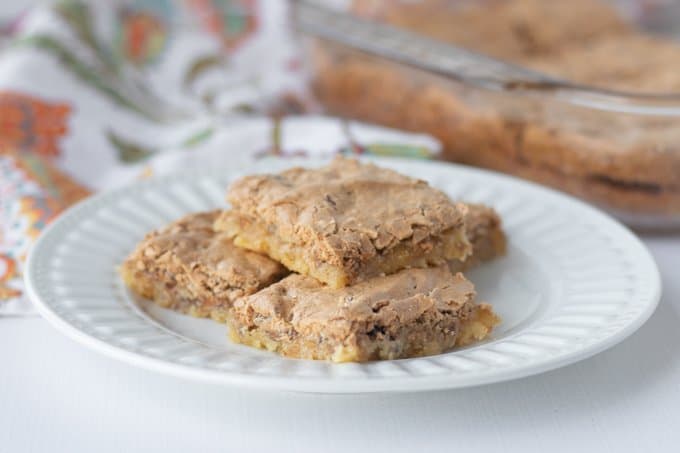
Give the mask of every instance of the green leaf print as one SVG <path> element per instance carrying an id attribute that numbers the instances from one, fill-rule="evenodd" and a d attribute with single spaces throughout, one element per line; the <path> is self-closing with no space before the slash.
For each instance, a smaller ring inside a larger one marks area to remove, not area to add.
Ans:
<path id="1" fill-rule="evenodd" d="M 75 56 L 73 52 L 53 37 L 46 35 L 34 35 L 18 40 L 16 45 L 21 45 L 28 46 L 44 50 L 59 59 L 63 66 L 90 86 L 96 89 L 113 101 L 118 104 L 132 110 L 149 119 L 155 121 L 160 121 L 159 116 L 145 108 L 143 108 L 123 94 L 121 90 L 108 81 L 104 74 L 85 64 Z"/>
<path id="2" fill-rule="evenodd" d="M 136 144 L 122 138 L 113 132 L 109 130 L 106 134 L 108 140 L 115 149 L 117 150 L 119 159 L 123 162 L 130 164 L 137 163 L 146 159 L 154 153 L 154 149 Z"/>
<path id="3" fill-rule="evenodd" d="M 422 146 L 399 144 L 372 143 L 362 147 L 365 152 L 372 155 L 381 156 L 402 157 L 426 159 L 432 158 L 434 156 L 434 152 L 429 148 Z"/>
<path id="4" fill-rule="evenodd" d="M 91 25 L 92 20 L 89 6 L 85 2 L 74 0 L 66 0 L 57 3 L 54 8 L 57 14 L 66 22 L 82 43 L 92 50 L 105 68 L 111 72 L 118 72 L 117 63 L 110 50 L 105 47 L 96 36 Z"/>
<path id="5" fill-rule="evenodd" d="M 192 62 L 184 76 L 183 85 L 186 89 L 204 72 L 215 67 L 219 67 L 224 66 L 225 62 L 222 56 L 218 55 L 209 55 L 200 57 Z"/>
<path id="6" fill-rule="evenodd" d="M 194 134 L 193 134 L 182 142 L 180 146 L 183 148 L 190 148 L 195 146 L 205 141 L 211 137 L 214 133 L 214 129 L 211 127 L 209 127 Z"/>
<path id="7" fill-rule="evenodd" d="M 180 148 L 188 150 L 209 139 L 213 135 L 215 131 L 213 127 L 207 127 L 191 134 L 174 146 L 167 146 L 163 148 L 141 145 L 130 140 L 122 137 L 110 130 L 106 133 L 108 141 L 116 150 L 120 161 L 128 164 L 132 164 L 140 162 L 148 158 L 154 154 L 160 152 L 164 149 Z"/>

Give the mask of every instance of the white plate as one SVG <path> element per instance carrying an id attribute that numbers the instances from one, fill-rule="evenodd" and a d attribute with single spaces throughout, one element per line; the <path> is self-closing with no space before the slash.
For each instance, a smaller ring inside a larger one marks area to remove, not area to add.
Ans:
<path id="1" fill-rule="evenodd" d="M 115 269 L 145 233 L 182 215 L 223 205 L 223 195 L 229 182 L 245 173 L 278 171 L 292 165 L 320 166 L 323 161 L 266 159 L 247 169 L 183 175 L 145 182 L 92 197 L 69 210 L 44 232 L 32 251 L 27 264 L 26 281 L 28 292 L 45 318 L 79 342 L 124 361 L 174 375 L 227 384 L 308 392 L 361 392 L 414 391 L 472 386 L 527 376 L 576 362 L 614 345 L 638 329 L 654 311 L 660 296 L 660 277 L 652 257 L 636 237 L 612 218 L 574 199 L 530 183 L 476 169 L 435 162 L 379 159 L 379 164 L 425 180 L 457 199 L 493 205 L 501 214 L 509 239 L 509 255 L 468 273 L 468 277 L 475 283 L 481 300 L 490 301 L 504 320 L 489 341 L 467 348 L 429 357 L 361 364 L 338 364 L 282 358 L 273 354 L 229 343 L 224 325 L 180 315 L 135 298 L 124 287 Z"/>

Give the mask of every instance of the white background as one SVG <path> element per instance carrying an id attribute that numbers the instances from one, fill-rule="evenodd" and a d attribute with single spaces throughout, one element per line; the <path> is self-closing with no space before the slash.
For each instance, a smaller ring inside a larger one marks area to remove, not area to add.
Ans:
<path id="1" fill-rule="evenodd" d="M 645 237 L 663 273 L 664 296 L 655 314 L 638 332 L 618 346 L 583 362 L 542 375 L 511 382 L 463 390 L 414 394 L 346 396 L 290 394 L 246 390 L 208 385 L 167 377 L 126 365 L 95 353 L 62 336 L 42 319 L 0 318 L 0 452 L 125 452 L 129 451 L 198 452 L 222 451 L 255 452 L 451 452 L 455 451 L 496 452 L 677 452 L 680 448 L 680 237 Z"/>

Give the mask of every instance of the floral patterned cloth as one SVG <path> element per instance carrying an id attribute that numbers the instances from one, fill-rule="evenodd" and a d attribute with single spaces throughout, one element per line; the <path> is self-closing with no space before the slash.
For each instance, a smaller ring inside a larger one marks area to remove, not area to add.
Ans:
<path id="1" fill-rule="evenodd" d="M 304 66 L 296 51 L 296 44 L 287 24 L 286 3 L 281 0 L 138 0 L 98 2 L 67 1 L 39 7 L 0 23 L 0 316 L 32 313 L 32 308 L 23 295 L 21 275 L 23 262 L 33 241 L 44 227 L 68 206 L 96 191 L 122 185 L 153 175 L 192 167 L 228 165 L 271 154 L 284 156 L 314 153 L 360 152 L 425 157 L 437 151 L 439 144 L 428 138 L 317 116 L 283 116 L 292 113 L 314 112 L 314 104 L 304 93 Z"/>

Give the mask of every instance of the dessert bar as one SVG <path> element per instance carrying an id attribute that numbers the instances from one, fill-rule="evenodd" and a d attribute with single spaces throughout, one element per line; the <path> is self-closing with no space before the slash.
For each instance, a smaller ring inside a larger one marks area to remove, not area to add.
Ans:
<path id="1" fill-rule="evenodd" d="M 225 323 L 228 309 L 236 298 L 253 293 L 279 279 L 287 273 L 286 269 L 278 263 L 256 253 L 236 247 L 224 234 L 215 233 L 211 227 L 220 211 L 189 215 L 160 230 L 149 233 L 122 265 L 121 273 L 126 284 L 135 292 L 154 301 L 161 306 L 199 317 L 210 317 Z"/>
<path id="2" fill-rule="evenodd" d="M 456 346 L 460 346 L 484 339 L 499 320 L 488 304 L 476 304 L 474 286 L 460 274 L 452 274 L 446 266 L 434 268 L 403 270 L 395 274 L 371 279 L 350 287 L 332 289 L 307 276 L 293 274 L 259 292 L 235 301 L 229 321 L 231 339 L 237 342 L 276 352 L 289 357 L 328 360 L 339 362 L 394 359 L 437 354 Z"/>
<path id="3" fill-rule="evenodd" d="M 424 182 L 369 163 L 338 157 L 325 167 L 314 169 L 294 168 L 275 175 L 257 175 L 244 177 L 230 186 L 227 197 L 232 206 L 231 210 L 222 214 L 215 223 L 215 229 L 224 232 L 238 246 L 268 255 L 293 271 L 316 278 L 334 288 L 352 285 L 375 276 L 391 274 L 408 267 L 424 267 L 440 265 L 449 260 L 464 260 L 471 250 L 465 235 L 464 219 L 467 209 L 464 204 L 451 202 L 445 194 Z"/>

